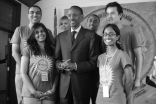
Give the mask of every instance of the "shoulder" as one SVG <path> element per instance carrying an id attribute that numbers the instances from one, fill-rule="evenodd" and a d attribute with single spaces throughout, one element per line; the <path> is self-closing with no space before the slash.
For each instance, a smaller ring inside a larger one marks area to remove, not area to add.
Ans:
<path id="1" fill-rule="evenodd" d="M 29 29 L 28 25 L 24 25 L 26 26 L 20 26 L 18 27 L 22 30 L 21 31 L 27 30 L 26 31 Z"/>
<path id="2" fill-rule="evenodd" d="M 129 54 L 128 56 L 127 52 L 120 50 L 118 50 L 119 55 L 117 56 L 120 56 L 122 58 L 127 58 L 125 59 L 129 58 Z"/>
<path id="3" fill-rule="evenodd" d="M 92 31 L 83 27 L 80 28 L 87 33 L 95 34 L 96 33 Z"/>
<path id="4" fill-rule="evenodd" d="M 120 55 L 118 55 L 121 63 L 122 63 L 123 67 L 125 67 L 127 65 L 132 65 L 132 62 L 128 54 L 125 52 L 121 50 L 120 51 Z"/>
<path id="5" fill-rule="evenodd" d="M 52 34 L 52 31 L 50 29 L 46 28 L 49 34 Z"/>
<path id="6" fill-rule="evenodd" d="M 47 32 L 51 32 L 52 31 L 48 28 L 45 28 L 49 31 Z"/>
<path id="7" fill-rule="evenodd" d="M 104 54 L 100 54 L 98 57 L 98 60 L 100 60 L 106 56 L 106 53 L 102 53 Z"/>
<path id="8" fill-rule="evenodd" d="M 95 33 L 97 38 L 98 39 L 102 39 L 102 36 L 97 34 L 98 33 Z"/>
<path id="9" fill-rule="evenodd" d="M 21 31 L 21 27 L 23 26 L 18 26 L 17 28 L 16 26 L 15 33 L 17 31 Z"/>
<path id="10" fill-rule="evenodd" d="M 24 33 L 28 31 L 29 29 L 30 28 L 26 25 L 24 26 L 19 26 L 16 28 L 16 32 L 17 31 L 21 33 Z"/>
<path id="11" fill-rule="evenodd" d="M 64 31 L 60 33 L 57 35 L 58 37 L 63 36 L 67 34 L 68 34 L 69 30 L 65 30 L 67 31 Z"/>
<path id="12" fill-rule="evenodd" d="M 127 25 L 123 25 L 122 31 L 123 30 L 124 30 L 128 32 L 134 32 L 135 31 L 134 27 Z"/>
<path id="13" fill-rule="evenodd" d="M 94 32 L 90 30 L 83 27 L 81 27 L 82 31 L 84 31 L 84 35 L 88 37 L 97 37 L 97 34 Z"/>
<path id="14" fill-rule="evenodd" d="M 22 55 L 30 58 L 33 54 L 33 52 L 31 46 L 28 45 L 24 47 L 22 51 Z"/>

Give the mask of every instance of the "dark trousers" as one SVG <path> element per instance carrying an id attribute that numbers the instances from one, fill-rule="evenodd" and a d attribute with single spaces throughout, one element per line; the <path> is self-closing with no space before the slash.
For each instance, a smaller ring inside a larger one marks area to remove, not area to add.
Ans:
<path id="1" fill-rule="evenodd" d="M 99 69 L 98 68 L 92 72 L 92 76 L 93 80 L 92 78 L 92 84 L 91 95 L 90 96 L 92 104 L 96 104 L 96 99 L 98 91 L 99 81 Z"/>
<path id="2" fill-rule="evenodd" d="M 60 104 L 89 104 L 90 100 L 91 99 L 78 100 L 76 99 L 72 91 L 71 82 L 70 84 L 67 95 L 65 99 L 61 98 L 60 99 Z"/>
<path id="3" fill-rule="evenodd" d="M 91 91 L 91 100 L 92 104 L 96 104 L 96 99 L 98 91 L 98 89 L 97 85 L 94 85 Z"/>

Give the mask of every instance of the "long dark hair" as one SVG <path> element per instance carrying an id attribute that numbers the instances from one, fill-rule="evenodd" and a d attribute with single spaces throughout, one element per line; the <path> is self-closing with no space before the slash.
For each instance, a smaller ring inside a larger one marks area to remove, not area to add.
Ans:
<path id="1" fill-rule="evenodd" d="M 47 29 L 44 25 L 45 24 L 39 23 L 35 23 L 32 28 L 30 33 L 30 37 L 28 38 L 27 43 L 30 47 L 34 55 L 38 55 L 41 54 L 41 51 L 38 44 L 36 39 L 35 38 L 35 30 L 39 28 L 40 27 L 42 27 L 44 30 L 46 34 L 46 36 L 44 48 L 47 55 L 52 56 L 54 53 L 54 46 L 50 40 L 49 33 Z"/>
<path id="2" fill-rule="evenodd" d="M 116 36 L 120 36 L 120 31 L 118 27 L 119 26 L 117 26 L 114 24 L 108 24 L 104 27 L 103 31 L 103 35 L 105 30 L 105 29 L 109 27 L 113 29 L 115 31 L 116 35 Z M 116 43 L 117 48 L 121 50 L 124 50 L 122 44 L 120 42 L 120 38 L 119 38 Z"/>

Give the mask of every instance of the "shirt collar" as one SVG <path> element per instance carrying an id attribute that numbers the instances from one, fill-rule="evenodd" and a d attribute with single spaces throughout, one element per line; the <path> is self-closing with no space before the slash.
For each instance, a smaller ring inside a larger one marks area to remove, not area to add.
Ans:
<path id="1" fill-rule="evenodd" d="M 80 30 L 81 28 L 81 24 L 76 30 L 73 30 L 71 27 L 71 32 L 76 31 L 77 34 Z"/>

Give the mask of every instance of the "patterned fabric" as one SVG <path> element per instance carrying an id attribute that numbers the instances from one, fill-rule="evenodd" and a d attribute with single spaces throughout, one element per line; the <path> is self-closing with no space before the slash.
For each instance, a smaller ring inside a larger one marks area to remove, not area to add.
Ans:
<path id="1" fill-rule="evenodd" d="M 109 70 L 104 70 L 104 71 L 102 70 L 106 62 L 106 55 L 105 53 L 100 55 L 98 58 L 99 73 L 100 75 L 101 76 L 103 75 L 106 80 L 104 81 L 107 82 L 109 84 L 109 88 L 108 93 L 109 93 L 109 97 L 103 97 L 103 89 L 102 85 L 105 84 L 101 77 L 100 78 L 100 83 L 98 92 L 96 102 L 98 104 L 126 104 L 126 96 L 124 92 L 123 79 L 124 69 L 127 65 L 131 65 L 131 62 L 129 56 L 124 52 L 120 50 L 118 50 L 114 56 L 114 57 L 107 68 L 105 68 Z"/>
<path id="2" fill-rule="evenodd" d="M 33 54 L 29 47 L 25 47 L 23 50 L 23 56 L 25 56 L 29 58 L 30 58 L 29 68 L 28 73 L 28 75 L 34 87 L 37 91 L 40 91 L 45 92 L 52 89 L 54 76 L 54 57 L 49 56 L 45 55 L 41 54 L 43 55 L 35 55 L 37 56 L 33 55 Z M 22 96 L 27 97 L 33 97 L 33 96 L 30 92 L 26 85 L 24 83 L 23 85 Z M 48 81 L 43 81 L 42 78 L 43 76 L 42 75 L 43 73 L 47 73 L 48 75 Z"/>

